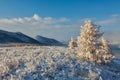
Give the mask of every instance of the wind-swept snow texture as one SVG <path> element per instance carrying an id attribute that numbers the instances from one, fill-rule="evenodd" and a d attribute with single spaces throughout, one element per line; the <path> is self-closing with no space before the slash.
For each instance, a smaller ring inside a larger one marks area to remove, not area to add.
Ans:
<path id="1" fill-rule="evenodd" d="M 112 60 L 112 62 L 104 64 L 99 64 L 92 62 L 83 60 L 83 59 L 76 58 L 76 51 L 72 50 L 69 49 L 65 47 L 52 46 L 24 46 L 20 47 L 1 47 L 0 50 L 0 80 L 120 80 L 120 63 L 119 59 Z"/>

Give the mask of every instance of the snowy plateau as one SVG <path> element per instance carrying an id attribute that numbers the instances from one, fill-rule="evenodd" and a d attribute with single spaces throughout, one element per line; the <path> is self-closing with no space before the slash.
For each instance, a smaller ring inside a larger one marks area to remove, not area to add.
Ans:
<path id="1" fill-rule="evenodd" d="M 63 47 L 57 46 L 17 46 L 15 47 L 0 47 L 0 80 L 120 80 L 120 60 L 118 59 L 117 58 L 108 63 L 104 64 L 99 64 L 81 59 L 76 57 L 77 52 L 74 50 L 72 50 L 67 47 L 61 46 Z"/>

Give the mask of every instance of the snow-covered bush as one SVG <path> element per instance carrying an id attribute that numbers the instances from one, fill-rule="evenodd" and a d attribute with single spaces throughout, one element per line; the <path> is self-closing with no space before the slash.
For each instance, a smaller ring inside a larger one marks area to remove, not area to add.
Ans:
<path id="1" fill-rule="evenodd" d="M 0 80 L 120 80 L 120 60 L 115 60 L 112 62 L 105 65 L 95 64 L 94 62 L 88 61 L 85 60 L 80 58 L 78 60 L 76 57 L 77 51 L 72 49 L 68 49 L 67 47 L 53 46 L 20 46 L 22 47 L 16 46 L 18 47 L 0 47 Z"/>
<path id="2" fill-rule="evenodd" d="M 69 43 L 69 48 L 71 49 L 75 49 L 77 46 L 77 44 L 74 38 L 71 38 L 71 41 Z"/>
<path id="3" fill-rule="evenodd" d="M 81 26 L 81 33 L 79 37 L 78 35 L 78 52 L 77 56 L 80 57 L 81 57 L 88 60 L 97 62 L 98 63 L 103 63 L 111 61 L 113 58 L 113 56 L 108 44 L 106 40 L 104 39 L 102 39 L 102 43 L 98 40 L 102 35 L 104 33 L 100 33 L 99 30 L 99 26 L 90 21 L 86 21 L 85 25 L 83 26 Z"/>

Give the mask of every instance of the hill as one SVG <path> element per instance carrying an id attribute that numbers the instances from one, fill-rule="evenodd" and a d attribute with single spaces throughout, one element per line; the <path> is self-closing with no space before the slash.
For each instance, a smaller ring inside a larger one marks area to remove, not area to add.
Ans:
<path id="1" fill-rule="evenodd" d="M 54 46 L 63 46 L 64 44 L 54 39 L 48 38 L 41 36 L 36 36 L 36 40 L 45 45 Z"/>
<path id="2" fill-rule="evenodd" d="M 37 36 L 36 39 L 34 39 L 20 32 L 10 32 L 2 30 L 0 30 L 0 43 L 1 45 L 0 46 L 5 46 L 3 45 L 7 46 L 12 45 L 10 46 L 19 45 L 36 44 L 39 45 L 54 46 L 62 46 L 64 45 L 60 42 L 54 39 L 48 38 L 41 36 Z"/>
<path id="3" fill-rule="evenodd" d="M 2 30 L 0 30 L 0 43 L 4 44 L 7 43 L 26 43 L 35 44 L 39 44 L 41 43 L 36 40 L 24 34 L 19 32 L 15 32 L 14 34 L 14 32 L 10 32 Z"/>

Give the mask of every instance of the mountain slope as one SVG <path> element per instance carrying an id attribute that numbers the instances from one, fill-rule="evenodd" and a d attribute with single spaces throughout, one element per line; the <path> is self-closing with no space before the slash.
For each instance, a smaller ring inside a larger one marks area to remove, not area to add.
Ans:
<path id="1" fill-rule="evenodd" d="M 60 42 L 54 39 L 48 38 L 41 36 L 36 36 L 36 40 L 37 40 L 45 45 L 56 46 L 60 46 L 65 45 Z"/>
<path id="2" fill-rule="evenodd" d="M 22 33 L 18 32 L 14 33 L 15 32 L 10 32 L 2 30 L 0 30 L 0 43 L 26 43 L 35 44 L 39 44 L 41 43 L 36 40 Z"/>

